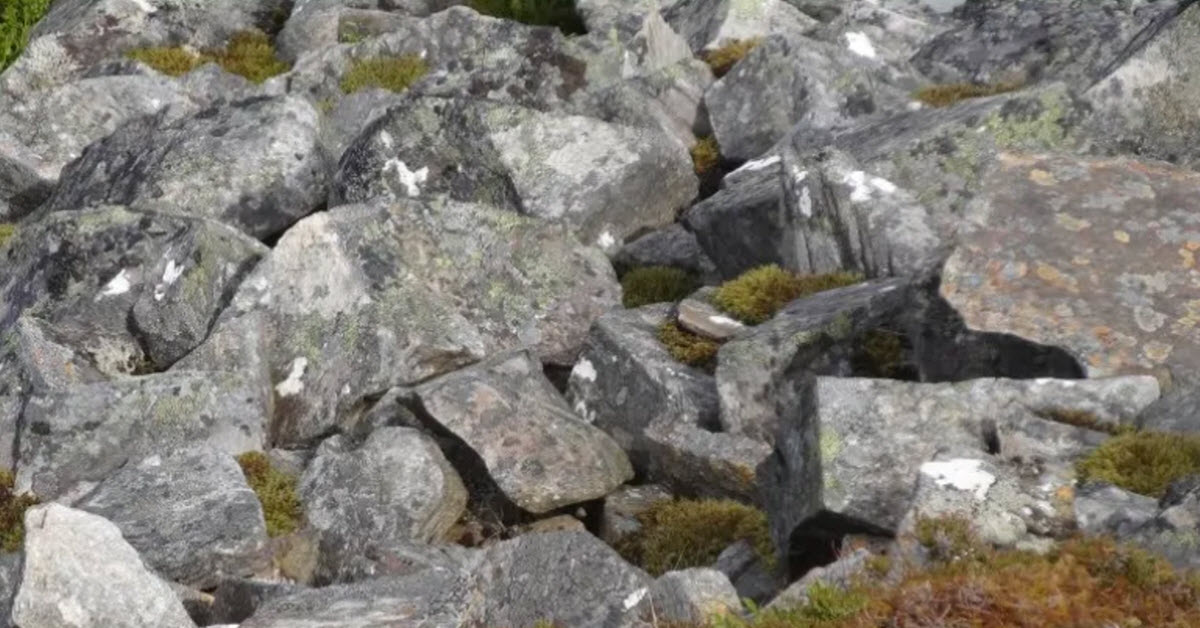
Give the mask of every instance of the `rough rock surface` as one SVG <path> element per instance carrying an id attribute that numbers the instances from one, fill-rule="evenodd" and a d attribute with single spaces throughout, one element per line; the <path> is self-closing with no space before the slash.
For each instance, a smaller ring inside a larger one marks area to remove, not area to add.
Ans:
<path id="1" fill-rule="evenodd" d="M 662 575 L 651 585 L 643 604 L 648 608 L 653 607 L 653 616 L 661 621 L 702 622 L 712 617 L 739 612 L 741 605 L 737 592 L 724 573 L 710 568 L 694 568 L 684 570 L 672 571 Z"/>

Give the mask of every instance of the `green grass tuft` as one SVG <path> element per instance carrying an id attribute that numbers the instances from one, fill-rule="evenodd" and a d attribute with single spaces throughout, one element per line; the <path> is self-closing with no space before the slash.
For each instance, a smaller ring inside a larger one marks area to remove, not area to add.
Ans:
<path id="1" fill-rule="evenodd" d="M 573 0 L 470 0 L 469 6 L 481 14 L 532 25 L 556 27 L 566 35 L 581 34 L 586 32 L 584 25 L 575 8 Z"/>
<path id="2" fill-rule="evenodd" d="M 714 136 L 706 136 L 698 139 L 696 143 L 691 147 L 690 152 L 693 161 L 695 174 L 703 176 L 711 172 L 717 168 L 720 162 L 720 157 L 719 146 Z"/>
<path id="3" fill-rule="evenodd" d="M 126 53 L 127 57 L 145 64 L 157 71 L 168 76 L 177 77 L 187 74 L 205 63 L 213 60 L 192 52 L 182 47 L 149 47 L 132 50 Z"/>
<path id="4" fill-rule="evenodd" d="M 657 331 L 657 336 L 660 342 L 676 361 L 691 366 L 710 372 L 715 368 L 717 355 L 720 345 L 717 341 L 693 333 L 680 327 L 676 321 L 669 320 L 660 325 Z"/>
<path id="5" fill-rule="evenodd" d="M 37 23 L 48 11 L 51 0 L 0 0 L 0 71 L 4 70 L 18 58 L 28 44 L 30 32 Z"/>
<path id="6" fill-rule="evenodd" d="M 1021 87 L 1021 83 L 1008 82 L 993 84 L 976 84 L 964 83 L 933 85 L 922 87 L 913 93 L 913 98 L 933 107 L 945 107 L 967 99 L 991 96 L 1016 90 Z"/>
<path id="7" fill-rule="evenodd" d="M 621 283 L 623 291 L 622 304 L 627 308 L 635 308 L 650 304 L 666 302 L 677 302 L 688 296 L 698 287 L 699 283 L 693 276 L 680 269 L 663 266 L 652 266 L 631 269 L 622 276 Z"/>
<path id="8" fill-rule="evenodd" d="M 341 88 L 344 93 L 349 94 L 368 88 L 381 88 L 400 93 L 428 73 L 429 68 L 425 61 L 418 56 L 409 54 L 398 57 L 383 57 L 355 60 L 342 78 Z"/>
<path id="9" fill-rule="evenodd" d="M 715 77 L 720 78 L 726 74 L 740 61 L 762 42 L 761 37 L 742 40 L 734 40 L 714 50 L 708 51 L 703 54 L 703 59 L 711 68 Z"/>
<path id="10" fill-rule="evenodd" d="M 288 70 L 288 65 L 277 57 L 275 49 L 268 36 L 262 32 L 250 30 L 234 34 L 225 49 L 196 53 L 182 47 L 152 47 L 132 50 L 126 53 L 127 57 L 139 61 L 164 74 L 177 77 L 186 74 L 207 63 L 217 63 L 228 72 L 239 75 L 257 84 Z"/>
<path id="11" fill-rule="evenodd" d="M 14 477 L 10 471 L 0 471 L 0 548 L 5 552 L 16 552 L 22 549 L 24 538 L 24 514 L 28 508 L 40 502 L 36 497 L 28 493 L 20 495 L 14 493 Z"/>
<path id="12" fill-rule="evenodd" d="M 732 500 L 703 499 L 699 500 L 666 500 L 656 503 L 638 516 L 642 529 L 619 540 L 616 546 L 618 551 L 631 562 L 640 566 L 652 575 L 659 576 L 667 571 L 712 565 L 722 550 L 739 540 L 748 540 L 763 560 L 772 567 L 775 561 L 773 547 L 770 540 L 766 515 L 762 511 Z"/>
<path id="13" fill-rule="evenodd" d="M 1098 480 L 1108 482 L 1133 492 L 1154 497 L 1161 497 L 1172 482 L 1185 476 L 1200 473 L 1200 436 L 1196 435 L 1155 432 L 1134 432 L 1112 437 L 1076 464 L 1081 481 Z"/>
<path id="14" fill-rule="evenodd" d="M 776 265 L 767 265 L 750 270 L 720 286 L 716 292 L 713 299 L 715 305 L 745 323 L 753 325 L 767 321 L 788 303 L 799 298 L 820 292 L 863 282 L 862 276 L 854 273 L 841 272 L 813 275 L 798 275 L 785 270 Z"/>
<path id="15" fill-rule="evenodd" d="M 276 469 L 271 464 L 267 455 L 261 452 L 248 452 L 236 457 L 249 484 L 254 491 L 262 504 L 268 535 L 274 537 L 288 534 L 298 529 L 301 519 L 301 505 L 296 490 L 297 479 Z"/>

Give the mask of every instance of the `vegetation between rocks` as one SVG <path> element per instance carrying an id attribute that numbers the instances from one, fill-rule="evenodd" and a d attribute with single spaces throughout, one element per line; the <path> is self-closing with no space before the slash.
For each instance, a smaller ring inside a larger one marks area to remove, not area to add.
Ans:
<path id="1" fill-rule="evenodd" d="M 380 88 L 396 92 L 403 91 L 428 73 L 429 68 L 426 62 L 417 55 L 408 54 L 395 57 L 378 57 L 354 60 L 342 78 L 340 86 L 343 93 L 350 94 L 368 88 Z"/>
<path id="2" fill-rule="evenodd" d="M 16 233 L 16 226 L 10 223 L 0 223 L 0 248 L 3 248 L 7 243 Z"/>
<path id="3" fill-rule="evenodd" d="M 623 291 L 622 302 L 625 308 L 635 308 L 650 304 L 666 302 L 678 302 L 692 293 L 700 285 L 695 277 L 680 269 L 664 266 L 650 266 L 631 269 L 622 276 L 621 283 Z"/>
<path id="4" fill-rule="evenodd" d="M 1145 431 L 1121 434 L 1110 439 L 1076 464 L 1081 481 L 1097 480 L 1108 482 L 1133 492 L 1160 498 L 1172 482 L 1185 476 L 1200 473 L 1200 436 L 1195 435 Z"/>
<path id="5" fill-rule="evenodd" d="M 538 26 L 552 26 L 569 35 L 586 33 L 586 29 L 575 8 L 573 0 L 470 0 L 469 6 L 481 14 Z"/>
<path id="6" fill-rule="evenodd" d="M 801 297 L 862 282 L 864 277 L 854 273 L 840 272 L 812 275 L 801 275 L 784 270 L 777 265 L 766 265 L 747 271 L 740 276 L 721 285 L 716 292 L 713 299 L 715 305 L 745 323 L 753 325 L 767 321 L 788 303 Z"/>
<path id="7" fill-rule="evenodd" d="M 992 84 L 981 84 L 963 83 L 932 85 L 922 87 L 913 93 L 913 97 L 917 100 L 933 107 L 945 107 L 967 99 L 991 96 L 1016 90 L 1021 87 L 1021 83 L 1009 82 Z"/>
<path id="8" fill-rule="evenodd" d="M 717 78 L 723 77 L 740 61 L 762 42 L 762 38 L 752 38 L 740 40 L 733 40 L 714 50 L 706 51 L 703 55 L 703 59 L 710 67 Z"/>
<path id="9" fill-rule="evenodd" d="M 132 50 L 127 53 L 128 57 L 146 64 L 164 74 L 177 77 L 186 74 L 207 63 L 216 63 L 229 72 L 243 77 L 257 84 L 288 70 L 289 66 L 277 57 L 274 46 L 267 35 L 261 31 L 249 30 L 234 34 L 225 48 L 201 52 L 196 52 L 184 47 L 154 47 Z"/>
<path id="10" fill-rule="evenodd" d="M 694 333 L 680 327 L 676 321 L 669 320 L 660 325 L 657 331 L 658 339 L 676 361 L 711 372 L 715 367 L 717 354 L 721 344 L 716 341 Z"/>
<path id="11" fill-rule="evenodd" d="M 775 561 L 773 547 L 770 540 L 766 515 L 760 510 L 732 500 L 703 499 L 697 500 L 684 499 L 680 500 L 664 500 L 653 505 L 638 516 L 641 529 L 619 540 L 615 548 L 628 560 L 655 576 L 674 570 L 711 565 L 723 550 L 739 540 L 747 540 L 767 564 L 773 566 Z"/>
<path id="12" fill-rule="evenodd" d="M 48 11 L 51 0 L 8 0 L 0 3 L 0 71 L 4 70 L 18 58 L 28 44 L 30 32 L 36 24 Z"/>
<path id="13" fill-rule="evenodd" d="M 701 177 L 713 171 L 718 167 L 720 160 L 719 146 L 715 136 L 705 136 L 698 139 L 696 143 L 690 148 L 690 153 L 693 161 L 695 173 Z"/>
<path id="14" fill-rule="evenodd" d="M 904 339 L 900 333 L 886 329 L 874 329 L 866 332 L 857 340 L 852 361 L 852 365 L 857 376 L 899 379 L 903 377 L 906 369 Z"/>
<path id="15" fill-rule="evenodd" d="M 24 538 L 24 514 L 28 508 L 40 502 L 34 495 L 28 493 L 17 495 L 14 490 L 14 475 L 8 471 L 0 471 L 0 548 L 5 552 L 14 552 L 22 549 Z"/>
<path id="16" fill-rule="evenodd" d="M 262 504 L 268 535 L 272 537 L 286 535 L 298 529 L 301 518 L 301 505 L 296 489 L 296 478 L 273 467 L 267 455 L 261 452 L 248 452 L 236 457 L 250 486 Z"/>

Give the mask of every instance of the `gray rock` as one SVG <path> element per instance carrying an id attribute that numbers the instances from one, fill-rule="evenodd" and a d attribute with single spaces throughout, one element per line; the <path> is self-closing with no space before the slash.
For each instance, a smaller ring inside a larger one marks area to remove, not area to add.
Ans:
<path id="1" fill-rule="evenodd" d="M 839 558 L 830 564 L 812 569 L 802 577 L 781 592 L 767 605 L 768 609 L 787 610 L 806 605 L 809 600 L 809 591 L 815 586 L 832 587 L 843 590 L 852 586 L 855 580 L 866 570 L 870 552 L 864 549 L 858 549 Z"/>
<path id="2" fill-rule="evenodd" d="M 746 331 L 747 326 L 717 309 L 710 301 L 713 289 L 702 289 L 701 291 L 683 300 L 677 305 L 676 318 L 680 327 L 696 334 L 717 340 L 726 341 Z"/>
<path id="3" fill-rule="evenodd" d="M 741 539 L 723 550 L 713 564 L 713 568 L 725 574 L 734 586 L 739 599 L 750 599 L 760 605 L 771 599 L 786 583 L 786 574 L 784 569 L 774 569 L 765 564 L 761 556 L 748 541 Z"/>
<path id="4" fill-rule="evenodd" d="M 671 3 L 666 13 L 667 20 L 674 29 L 684 36 L 693 51 L 712 50 L 733 41 L 761 38 L 773 35 L 802 36 L 816 27 L 818 22 L 783 0 L 755 0 L 751 2 L 735 2 L 731 0 L 683 0 Z"/>
<path id="5" fill-rule="evenodd" d="M 12 628 L 11 617 L 12 604 L 21 580 L 23 556 L 18 553 L 7 553 L 0 556 L 0 626 L 7 628 Z"/>
<path id="6" fill-rule="evenodd" d="M 213 601 L 209 611 L 210 621 L 216 624 L 239 624 L 254 614 L 259 607 L 269 600 L 294 594 L 304 589 L 295 585 L 279 582 L 251 579 L 229 578 L 221 581 L 213 593 Z"/>
<path id="7" fill-rule="evenodd" d="M 715 616 L 740 613 L 742 606 L 736 590 L 723 572 L 709 568 L 693 568 L 684 570 L 667 572 L 655 580 L 643 601 L 644 608 L 648 611 L 652 608 L 653 616 L 659 621 L 692 622 L 704 622 Z"/>
<path id="8" fill-rule="evenodd" d="M 445 195 L 455 200 L 484 203 L 567 224 L 583 242 L 612 249 L 641 229 L 665 225 L 696 195 L 697 183 L 686 150 L 661 134 L 586 118 L 471 100 L 450 100 L 423 98 L 389 110 L 352 144 L 341 161 L 330 204 L 364 201 L 375 197 L 400 198 Z"/>
<path id="9" fill-rule="evenodd" d="M 600 498 L 633 477 L 633 470 L 624 452 L 607 434 L 577 417 L 543 374 L 541 365 L 526 352 L 504 354 L 444 376 L 414 390 L 422 411 L 477 453 L 496 484 L 514 504 L 532 513 L 539 514 L 573 504 Z"/>
<path id="10" fill-rule="evenodd" d="M 1200 192 L 1200 174 L 1157 164 L 1126 159 L 1106 160 L 1059 156 L 1031 157 L 1012 155 L 998 161 L 985 178 L 976 200 L 969 206 L 954 252 L 942 269 L 941 295 L 961 314 L 967 326 L 978 331 L 1009 334 L 1041 344 L 1058 346 L 1074 356 L 1090 377 L 1132 373 L 1152 373 L 1167 381 L 1193 382 L 1200 354 L 1195 304 L 1182 295 L 1194 275 L 1194 248 L 1200 248 L 1193 219 L 1178 201 Z"/>
<path id="11" fill-rule="evenodd" d="M 653 231 L 622 246 L 613 257 L 613 266 L 625 270 L 645 266 L 668 266 L 682 269 L 698 276 L 707 278 L 713 275 L 715 268 L 702 251 L 695 235 L 678 223 L 674 223 L 661 229 Z"/>
<path id="12" fill-rule="evenodd" d="M 195 626 L 169 586 L 147 569 L 134 549 L 122 537 L 118 527 L 101 517 L 53 503 L 30 508 L 25 515 L 26 539 L 22 581 L 13 604 L 12 619 L 15 625 L 51 628 L 86 626 L 191 628 Z"/>
<path id="13" fill-rule="evenodd" d="M 341 436 L 330 437 L 322 443 L 300 479 L 298 490 L 304 509 L 306 523 L 317 532 L 321 549 L 320 568 L 330 572 L 341 571 L 340 565 L 353 560 L 371 545 L 397 541 L 435 542 L 440 540 L 465 511 L 468 496 L 462 480 L 431 438 L 411 428 L 386 427 L 375 431 L 360 447 Z"/>
<path id="14" fill-rule="evenodd" d="M 30 490 L 44 499 L 78 497 L 120 469 L 125 463 L 202 441 L 230 455 L 264 448 L 266 404 L 256 389 L 231 373 L 181 371 L 93 384 L 78 384 L 59 392 L 31 395 L 24 409 L 19 437 L 17 485 L 20 491 Z"/>
<path id="15" fill-rule="evenodd" d="M 827 22 L 809 36 L 835 43 L 873 49 L 878 57 L 892 63 L 900 62 L 905 63 L 915 55 L 922 46 L 946 29 L 952 21 L 945 18 L 942 11 L 930 10 L 926 5 L 942 5 L 963 4 L 964 0 L 845 0 L 789 0 L 793 4 L 806 13 Z"/>
<path id="16" fill-rule="evenodd" d="M 256 98 L 206 110 L 171 123 L 162 115 L 143 118 L 130 123 L 88 149 L 62 173 L 63 183 L 45 205 L 43 211 L 58 211 L 108 203 L 126 204 L 136 209 L 166 204 L 176 212 L 219 219 L 258 239 L 272 236 L 323 205 L 327 191 L 327 168 L 317 140 L 318 112 L 302 98 Z"/>
<path id="17" fill-rule="evenodd" d="M 673 495 L 665 486 L 650 484 L 637 486 L 626 485 L 619 488 L 605 497 L 601 517 L 601 538 L 611 545 L 623 537 L 638 531 L 642 525 L 637 517 L 658 502 L 673 499 Z"/>
<path id="18" fill-rule="evenodd" d="M 1130 492 L 1112 485 L 1091 483 L 1083 486 L 1076 492 L 1074 503 L 1077 527 L 1083 532 L 1090 535 L 1105 535 L 1117 538 L 1127 538 L 1134 532 L 1156 516 L 1158 512 L 1158 504 L 1154 498 Z"/>
<path id="19" fill-rule="evenodd" d="M 361 411 L 362 399 L 397 386 L 414 384 L 509 348 L 531 347 L 541 359 L 554 363 L 572 362 L 592 320 L 618 303 L 618 288 L 610 266 L 599 251 L 582 247 L 560 228 L 489 207 L 451 202 L 405 200 L 343 207 L 308 218 L 291 229 L 241 287 L 215 329 L 211 348 L 189 366 L 216 369 L 253 361 L 241 354 L 245 344 L 262 346 L 276 400 L 273 432 L 279 444 L 302 444 L 320 436 L 342 421 L 352 422 Z M 248 334 L 262 339 L 245 343 Z"/>
<path id="20" fill-rule="evenodd" d="M 298 0 L 292 8 L 291 15 L 277 37 L 277 47 L 282 58 L 293 61 L 307 53 L 324 49 L 342 43 L 355 43 L 366 38 L 386 33 L 399 25 L 406 16 L 421 17 L 435 13 L 459 3 L 454 0 Z"/>
<path id="21" fill-rule="evenodd" d="M 342 547 L 325 546 L 314 571 L 312 581 L 318 585 L 352 583 L 376 578 L 406 576 L 427 569 L 461 570 L 473 568 L 479 556 L 470 548 L 452 544 L 442 545 L 430 545 L 423 542 L 394 538 L 357 539 L 350 549 L 358 548 L 358 553 L 353 553 Z"/>
<path id="22" fill-rule="evenodd" d="M 137 550 L 148 565 L 167 578 L 196 588 L 212 588 L 224 577 L 249 575 L 267 566 L 267 536 L 261 503 L 247 484 L 241 468 L 230 454 L 207 447 L 194 447 L 163 455 L 153 455 L 138 461 L 133 461 L 99 484 L 97 488 L 75 504 L 77 508 L 104 517 L 117 525 L 125 539 Z"/>
<path id="23" fill-rule="evenodd" d="M 1139 428 L 1149 430 L 1172 432 L 1193 432 L 1200 431 L 1200 386 L 1182 385 L 1166 391 L 1160 400 L 1146 409 L 1139 417 Z"/>
<path id="24" fill-rule="evenodd" d="M 1191 570 L 1200 565 L 1200 555 L 1197 551 L 1196 541 L 1200 532 L 1200 494 L 1193 479 L 1190 490 L 1180 490 L 1170 501 L 1164 500 L 1160 505 L 1162 509 L 1154 518 L 1146 523 L 1131 536 L 1132 541 L 1166 558 L 1178 568 Z"/>
<path id="25" fill-rule="evenodd" d="M 582 0 L 574 5 L 588 33 L 587 38 L 603 47 L 606 53 L 620 56 L 620 78 L 630 78 L 672 66 L 692 56 L 688 41 L 675 30 L 665 19 L 658 3 L 642 3 L 625 0 Z"/>
<path id="26" fill-rule="evenodd" d="M 12 453 L 18 430 L 19 419 L 21 412 L 22 402 L 20 398 L 15 395 L 0 396 L 0 468 L 13 469 L 15 461 Z"/>

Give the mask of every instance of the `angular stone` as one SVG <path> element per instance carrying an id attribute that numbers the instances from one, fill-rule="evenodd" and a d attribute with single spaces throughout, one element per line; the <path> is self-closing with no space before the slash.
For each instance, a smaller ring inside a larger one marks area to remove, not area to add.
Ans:
<path id="1" fill-rule="evenodd" d="M 211 588 L 226 576 L 245 576 L 267 567 L 267 535 L 261 503 L 247 484 L 241 468 L 229 453 L 201 446 L 132 461 L 75 504 L 77 508 L 106 518 L 120 528 L 122 536 L 135 548 L 150 567 L 171 580 L 198 588 Z"/>
<path id="2" fill-rule="evenodd" d="M 1091 377 L 1142 372 L 1191 383 L 1200 361 L 1200 340 L 1195 330 L 1198 304 L 1186 296 L 1196 277 L 1194 249 L 1200 250 L 1200 235 L 1188 206 L 1200 191 L 1200 174 L 1131 159 L 1084 159 L 1065 156 L 1029 156 L 1012 154 L 1000 159 L 985 179 L 976 201 L 969 206 L 954 253 L 943 267 L 941 293 L 973 330 L 1014 335 L 1034 342 L 1061 347 L 1075 357 Z"/>
<path id="3" fill-rule="evenodd" d="M 705 622 L 716 616 L 739 613 L 742 608 L 737 592 L 724 573 L 710 568 L 694 568 L 677 571 L 670 571 L 656 579 L 649 589 L 649 594 L 642 600 L 646 610 L 653 608 L 653 616 L 661 621 L 692 622 Z"/>
<path id="4" fill-rule="evenodd" d="M 1158 512 L 1158 502 L 1154 498 L 1130 492 L 1112 485 L 1091 483 L 1083 486 L 1076 493 L 1074 504 L 1077 527 L 1085 534 L 1118 538 L 1126 538 L 1156 516 Z"/>
<path id="5" fill-rule="evenodd" d="M 307 53 L 333 47 L 340 43 L 350 43 L 389 32 L 408 17 L 421 17 L 435 13 L 454 5 L 456 0 L 298 0 L 293 7 L 289 19 L 277 37 L 276 45 L 282 58 L 293 61 Z"/>
<path id="6" fill-rule="evenodd" d="M 651 484 L 638 486 L 625 485 L 605 497 L 601 518 L 601 538 L 611 545 L 616 543 L 619 539 L 640 529 L 639 515 L 658 502 L 672 499 L 673 495 L 667 488 L 660 485 Z"/>
<path id="7" fill-rule="evenodd" d="M 732 0 L 684 0 L 670 3 L 666 14 L 667 20 L 674 29 L 684 36 L 693 51 L 712 50 L 732 41 L 761 38 L 771 35 L 801 36 L 816 27 L 818 22 L 783 0 L 757 0 L 753 2 L 736 2 Z"/>
<path id="8" fill-rule="evenodd" d="M 769 567 L 750 542 L 742 539 L 723 550 L 713 564 L 713 568 L 725 574 L 733 585 L 739 599 L 750 599 L 760 605 L 770 600 L 786 583 L 786 570 Z"/>
<path id="9" fill-rule="evenodd" d="M 746 326 L 718 309 L 708 300 L 712 293 L 712 289 L 706 289 L 681 301 L 677 306 L 676 318 L 679 326 L 696 334 L 717 340 L 724 341 L 734 337 L 746 330 Z"/>
<path id="10" fill-rule="evenodd" d="M 542 373 L 541 365 L 524 352 L 496 356 L 478 365 L 460 370 L 418 387 L 414 393 L 422 411 L 478 454 L 497 486 L 518 506 L 537 515 L 568 505 L 600 498 L 634 476 L 627 456 L 610 437 L 575 414 Z"/>
<path id="11" fill-rule="evenodd" d="M 12 627 L 11 618 L 12 605 L 21 581 L 23 555 L 15 552 L 0 555 L 0 626 L 7 628 Z"/>
<path id="12" fill-rule="evenodd" d="M 13 604 L 12 620 L 16 625 L 61 628 L 84 626 L 191 628 L 195 626 L 169 586 L 146 568 L 136 551 L 124 540 L 117 526 L 101 517 L 52 503 L 32 508 L 25 513 L 25 554 L 22 581 Z"/>
<path id="13" fill-rule="evenodd" d="M 213 593 L 213 600 L 210 610 L 210 621 L 219 624 L 239 624 L 254 614 L 257 609 L 267 601 L 299 592 L 303 588 L 292 584 L 262 580 L 233 578 L 222 580 Z"/>
<path id="14" fill-rule="evenodd" d="M 815 586 L 834 587 L 843 591 L 853 585 L 855 580 L 866 570 L 870 552 L 864 549 L 859 549 L 842 556 L 832 563 L 813 569 L 781 592 L 766 607 L 771 609 L 788 610 L 803 606 L 809 602 L 809 591 Z"/>
<path id="15" fill-rule="evenodd" d="M 676 223 L 649 233 L 625 244 L 613 258 L 613 263 L 616 268 L 623 270 L 646 266 L 666 266 L 679 268 L 702 277 L 710 277 L 713 273 L 714 267 L 700 248 L 695 235 L 680 224 Z"/>
<path id="16" fill-rule="evenodd" d="M 1175 494 L 1165 497 L 1160 504 L 1161 509 L 1154 518 L 1146 523 L 1131 536 L 1133 542 L 1149 549 L 1153 552 L 1166 558 L 1178 568 L 1190 570 L 1200 566 L 1200 555 L 1196 550 L 1196 540 L 1200 534 L 1200 491 L 1194 478 L 1190 478 L 1187 482 L 1189 486 L 1176 488 Z"/>

